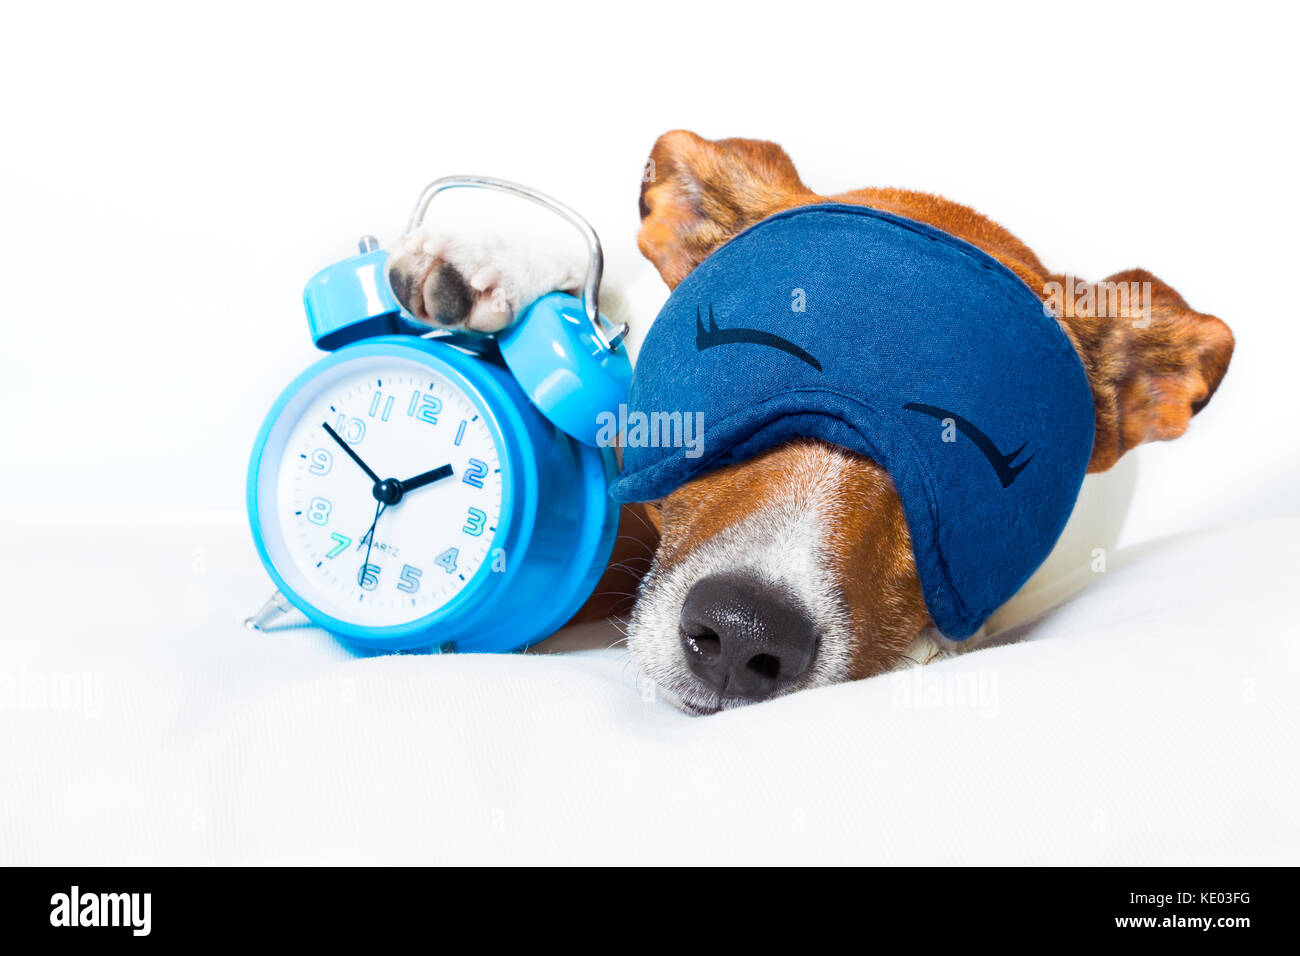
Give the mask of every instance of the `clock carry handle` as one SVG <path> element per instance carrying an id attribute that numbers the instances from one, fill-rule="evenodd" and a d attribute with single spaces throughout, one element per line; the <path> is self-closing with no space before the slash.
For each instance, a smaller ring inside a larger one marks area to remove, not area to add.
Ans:
<path id="1" fill-rule="evenodd" d="M 425 187 L 412 213 L 406 232 L 411 233 L 422 224 L 429 206 L 434 197 L 445 190 L 457 188 L 480 188 L 512 194 L 526 199 L 555 213 L 573 225 L 582 235 L 588 250 L 588 264 L 581 297 L 583 307 L 595 338 L 606 351 L 614 352 L 628 331 L 628 325 L 623 322 L 608 328 L 599 312 L 599 287 L 603 271 L 603 252 L 597 235 L 592 226 L 572 208 L 538 191 L 517 183 L 486 176 L 463 175 L 438 178 Z"/>

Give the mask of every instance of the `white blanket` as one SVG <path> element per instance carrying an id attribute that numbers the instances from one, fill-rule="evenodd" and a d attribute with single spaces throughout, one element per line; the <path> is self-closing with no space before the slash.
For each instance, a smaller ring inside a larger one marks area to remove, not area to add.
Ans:
<path id="1" fill-rule="evenodd" d="M 1300 572 L 1300 517 L 1200 533 L 1122 552 L 1076 597 L 1015 632 L 1022 640 L 881 678 L 809 692 L 709 718 L 686 718 L 642 688 L 622 647 L 556 654 L 352 658 L 321 632 L 305 627 L 274 634 L 249 633 L 239 623 L 269 590 L 238 515 L 136 525 L 5 524 L 0 569 L 6 612 L 0 646 L 0 863 L 92 864 L 285 862 L 974 863 L 1300 863 L 1299 646 L 1293 599 Z M 607 633 L 564 636 L 568 644 L 613 640 Z"/>

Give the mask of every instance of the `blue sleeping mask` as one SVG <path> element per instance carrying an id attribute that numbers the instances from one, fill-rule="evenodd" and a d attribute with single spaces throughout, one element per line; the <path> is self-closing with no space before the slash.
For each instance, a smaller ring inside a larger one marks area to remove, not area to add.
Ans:
<path id="1" fill-rule="evenodd" d="M 1029 578 L 1055 544 L 1073 507 L 1091 454 L 1095 427 L 1091 390 L 1077 352 L 1036 295 L 1011 271 L 978 249 L 935 228 L 861 206 L 829 204 L 796 208 L 765 219 L 717 249 L 676 288 L 645 339 L 635 371 L 625 421 L 652 426 L 624 429 L 624 470 L 611 489 L 619 501 L 658 500 L 702 473 L 747 459 L 798 436 L 820 439 L 869 457 L 888 471 L 902 500 L 928 611 L 938 628 L 952 639 L 968 637 Z M 672 424 L 700 421 L 703 435 L 675 441 Z"/>

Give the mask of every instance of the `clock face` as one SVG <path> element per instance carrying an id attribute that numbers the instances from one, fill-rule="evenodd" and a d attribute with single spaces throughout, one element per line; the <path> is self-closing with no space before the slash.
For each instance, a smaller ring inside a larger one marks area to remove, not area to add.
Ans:
<path id="1" fill-rule="evenodd" d="M 440 610 L 470 585 L 482 567 L 504 559 L 493 547 L 502 534 L 505 451 L 498 428 L 482 398 L 457 375 L 440 373 L 424 363 L 399 357 L 367 355 L 329 367 L 289 401 L 269 433 L 258 475 L 258 505 L 264 544 L 273 564 L 294 592 L 324 614 L 349 624 L 377 628 L 404 625 Z"/>

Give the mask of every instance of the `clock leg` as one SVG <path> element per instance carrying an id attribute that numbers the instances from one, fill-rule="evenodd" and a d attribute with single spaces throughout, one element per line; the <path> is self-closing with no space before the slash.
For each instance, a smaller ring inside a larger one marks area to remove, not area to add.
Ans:
<path id="1" fill-rule="evenodd" d="M 258 612 L 244 620 L 244 626 L 252 630 L 264 631 L 272 624 L 279 620 L 293 608 L 290 602 L 277 590 L 264 604 Z"/>

